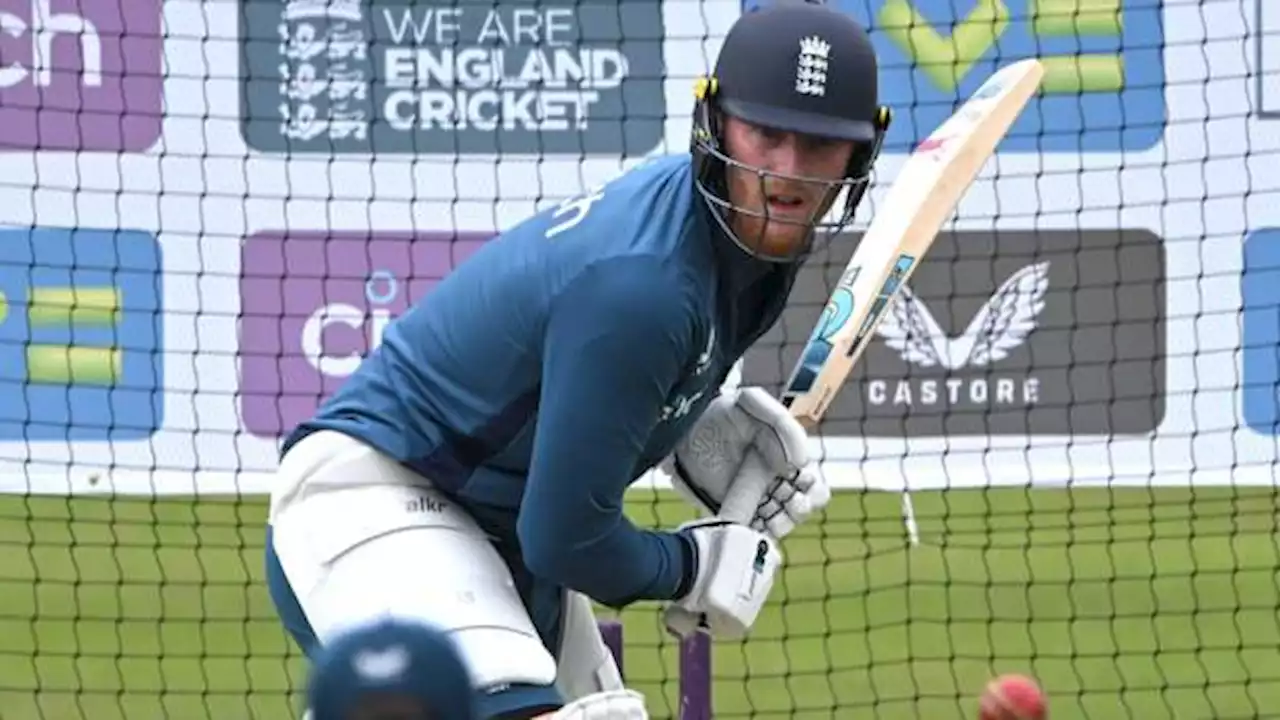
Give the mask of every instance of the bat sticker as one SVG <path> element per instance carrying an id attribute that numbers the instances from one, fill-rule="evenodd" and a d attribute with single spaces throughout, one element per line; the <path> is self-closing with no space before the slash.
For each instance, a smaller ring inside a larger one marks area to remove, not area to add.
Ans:
<path id="1" fill-rule="evenodd" d="M 825 306 L 803 351 L 795 371 L 784 393 L 784 398 L 807 392 L 813 385 L 823 365 L 831 353 L 833 346 L 831 339 L 843 328 L 853 314 L 854 308 L 854 298 L 852 292 L 852 286 L 861 268 L 853 268 L 844 274 Z"/>
<path id="2" fill-rule="evenodd" d="M 888 301 L 901 285 L 902 281 L 916 261 L 914 257 L 904 253 L 900 255 L 883 284 L 855 339 L 846 353 L 846 357 L 852 357 L 860 348 L 870 336 L 870 332 Z"/>

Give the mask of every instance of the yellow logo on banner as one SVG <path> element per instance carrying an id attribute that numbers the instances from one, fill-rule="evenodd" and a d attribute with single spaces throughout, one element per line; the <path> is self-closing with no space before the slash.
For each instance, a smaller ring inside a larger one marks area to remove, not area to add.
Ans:
<path id="1" fill-rule="evenodd" d="M 977 62 L 993 48 L 1010 25 L 1011 12 L 1002 0 L 980 0 L 966 16 L 956 18 L 949 33 L 941 31 L 925 17 L 911 0 L 886 0 L 877 16 L 877 21 L 885 35 L 895 43 L 940 90 L 954 92 Z M 1032 32 L 1038 38 L 1119 37 L 1123 29 L 1121 0 L 1027 0 Z M 1084 92 L 1115 92 L 1124 86 L 1124 63 L 1119 51 L 1065 55 L 1040 55 L 1047 71 L 1041 90 L 1047 94 L 1066 94 Z"/>

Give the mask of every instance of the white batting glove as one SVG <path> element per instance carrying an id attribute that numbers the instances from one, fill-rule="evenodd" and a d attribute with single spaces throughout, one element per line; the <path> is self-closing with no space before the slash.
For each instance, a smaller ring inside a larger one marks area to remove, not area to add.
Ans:
<path id="1" fill-rule="evenodd" d="M 761 387 L 750 387 L 724 392 L 711 402 L 687 435 L 678 443 L 664 466 L 672 477 L 673 487 L 679 494 L 707 515 L 717 515 L 728 490 L 748 473 L 767 473 L 769 491 L 751 521 L 751 526 L 780 540 L 815 512 L 825 507 L 831 499 L 830 488 L 809 460 L 807 432 L 782 404 Z M 757 454 L 762 463 L 743 463 L 751 453 Z"/>
<path id="2" fill-rule="evenodd" d="M 774 577 L 782 559 L 775 541 L 767 535 L 744 526 L 717 519 L 707 519 L 686 524 L 680 529 L 691 537 L 696 547 L 696 575 L 691 589 L 685 596 L 674 601 L 663 614 L 667 629 L 683 638 L 695 632 L 705 631 L 717 638 L 734 639 L 744 636 L 754 623 L 774 584 Z"/>

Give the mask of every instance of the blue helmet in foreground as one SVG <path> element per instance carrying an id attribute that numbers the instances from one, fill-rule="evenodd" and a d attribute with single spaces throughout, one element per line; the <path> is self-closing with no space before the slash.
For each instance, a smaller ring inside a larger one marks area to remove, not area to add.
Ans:
<path id="1" fill-rule="evenodd" d="M 385 619 L 350 629 L 323 647 L 314 662 L 308 685 L 307 698 L 312 720 L 473 720 L 477 718 L 476 697 L 469 672 L 452 640 L 440 630 L 416 622 L 398 619 Z"/>

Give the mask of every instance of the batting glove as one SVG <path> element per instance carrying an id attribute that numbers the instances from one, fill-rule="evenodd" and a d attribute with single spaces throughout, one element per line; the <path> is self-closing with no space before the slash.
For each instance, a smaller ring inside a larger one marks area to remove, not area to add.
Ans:
<path id="1" fill-rule="evenodd" d="M 767 533 L 776 541 L 783 538 L 809 517 L 829 504 L 831 497 L 830 488 L 809 458 L 807 433 L 783 405 L 762 388 L 749 387 L 724 392 L 711 402 L 687 435 L 678 444 L 664 465 L 677 492 L 706 515 L 716 516 L 729 489 L 750 474 L 766 473 L 768 491 L 749 523 L 752 528 Z M 757 455 L 760 462 L 744 462 L 752 454 Z"/>

